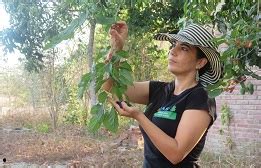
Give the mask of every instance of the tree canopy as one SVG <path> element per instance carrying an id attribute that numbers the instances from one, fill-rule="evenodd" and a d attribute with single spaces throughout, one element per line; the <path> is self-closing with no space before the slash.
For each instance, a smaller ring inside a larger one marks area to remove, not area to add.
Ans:
<path id="1" fill-rule="evenodd" d="M 139 80 L 149 80 L 157 77 L 162 70 L 161 66 L 166 64 L 165 59 L 166 52 L 158 47 L 153 39 L 154 34 L 161 32 L 167 32 L 176 33 L 179 29 L 192 22 L 208 25 L 212 31 L 218 34 L 214 42 L 218 45 L 225 45 L 227 49 L 221 52 L 221 59 L 224 64 L 224 78 L 214 85 L 208 86 L 209 94 L 212 98 L 227 90 L 232 91 L 236 84 L 240 83 L 242 87 L 242 93 L 248 92 L 253 94 L 253 89 L 252 85 L 245 85 L 246 76 L 250 76 L 260 80 L 261 78 L 253 69 L 253 67 L 261 68 L 261 58 L 258 52 L 259 44 L 260 29 L 258 23 L 258 2 L 255 0 L 227 1 L 209 1 L 193 0 L 181 1 L 177 0 L 167 1 L 159 1 L 153 2 L 148 0 L 112 1 L 105 0 L 93 1 L 79 1 L 69 0 L 53 2 L 46 2 L 34 0 L 28 1 L 23 1 L 15 0 L 13 1 L 3 0 L 6 10 L 10 15 L 10 27 L 0 32 L 1 41 L 5 46 L 7 51 L 12 51 L 17 49 L 26 56 L 28 68 L 32 70 L 38 70 L 44 67 L 45 64 L 44 59 L 50 50 L 56 47 L 56 45 L 65 40 L 73 38 L 77 31 L 82 36 L 86 36 L 81 30 L 87 27 L 91 28 L 90 38 L 93 34 L 94 38 L 87 44 L 82 43 L 81 45 L 89 45 L 89 50 L 81 57 L 87 57 L 90 65 L 86 73 L 82 77 L 79 83 L 79 96 L 83 98 L 90 85 L 91 81 L 96 81 L 96 85 L 93 86 L 98 97 L 98 104 L 93 107 L 91 111 L 92 116 L 90 126 L 96 131 L 102 124 L 112 131 L 116 131 L 118 118 L 113 108 L 106 105 L 108 94 L 100 89 L 102 84 L 108 77 L 112 77 L 116 82 L 113 92 L 121 98 L 128 85 L 131 85 L 134 79 Z M 110 63 L 104 64 L 104 56 L 108 52 L 109 44 L 108 30 L 111 24 L 119 20 L 125 20 L 129 27 L 129 37 L 124 51 L 118 52 Z M 117 64 L 120 59 L 122 64 Z M 79 40 L 81 44 L 81 38 Z"/>

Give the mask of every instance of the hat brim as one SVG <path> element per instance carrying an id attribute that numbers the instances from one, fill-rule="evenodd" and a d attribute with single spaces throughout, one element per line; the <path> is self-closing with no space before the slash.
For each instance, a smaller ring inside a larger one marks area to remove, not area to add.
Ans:
<path id="1" fill-rule="evenodd" d="M 210 64 L 210 67 L 206 72 L 199 76 L 200 80 L 203 85 L 213 84 L 217 83 L 220 78 L 221 78 L 223 71 L 222 65 L 220 59 L 220 55 L 215 49 L 199 45 L 198 43 L 188 38 L 177 34 L 160 33 L 155 36 L 154 37 L 155 40 L 164 41 L 170 41 L 168 42 L 173 43 L 176 41 L 184 42 L 197 47 L 204 53 L 208 60 Z"/>
<path id="2" fill-rule="evenodd" d="M 181 35 L 176 34 L 160 33 L 154 36 L 155 41 L 156 40 L 163 41 L 170 41 L 168 42 L 172 43 L 176 41 L 179 41 L 187 43 L 191 45 L 199 45 L 199 44 L 191 39 L 187 39 L 189 38 Z"/>

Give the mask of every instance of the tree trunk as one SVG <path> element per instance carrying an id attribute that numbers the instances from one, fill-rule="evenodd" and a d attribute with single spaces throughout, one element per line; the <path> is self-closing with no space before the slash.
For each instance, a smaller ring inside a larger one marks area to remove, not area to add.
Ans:
<path id="1" fill-rule="evenodd" d="M 51 87 L 52 93 L 51 91 L 52 95 L 52 101 L 51 105 L 53 110 L 52 111 L 52 116 L 53 116 L 52 120 L 52 124 L 54 131 L 57 127 L 57 120 L 58 116 L 59 108 L 57 100 L 57 90 L 55 86 L 55 64 L 54 66 L 55 58 L 55 49 L 52 50 L 51 61 L 52 61 L 51 64 Z"/>
<path id="2" fill-rule="evenodd" d="M 89 70 L 92 70 L 93 68 L 93 50 L 94 42 L 94 38 L 96 23 L 94 20 L 91 20 L 90 23 L 90 28 L 89 41 L 87 51 L 88 67 Z M 91 82 L 89 89 L 89 95 L 90 101 L 89 106 L 91 106 L 91 107 L 97 103 L 97 100 L 95 92 L 96 81 L 95 80 Z"/>
<path id="3" fill-rule="evenodd" d="M 46 79 L 47 80 L 43 80 L 43 82 L 46 82 L 46 86 L 45 84 L 47 96 L 48 98 L 48 102 L 49 112 L 52 122 L 52 127 L 54 131 L 57 127 L 57 123 L 59 110 L 59 105 L 57 101 L 57 91 L 55 87 L 55 69 L 54 65 L 55 57 L 55 53 L 54 48 L 48 57 L 48 64 L 46 72 L 44 75 Z"/>

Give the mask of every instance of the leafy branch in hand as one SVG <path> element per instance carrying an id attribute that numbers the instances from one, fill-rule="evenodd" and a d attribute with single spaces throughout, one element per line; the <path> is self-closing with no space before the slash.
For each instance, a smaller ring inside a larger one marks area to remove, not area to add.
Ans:
<path id="1" fill-rule="evenodd" d="M 96 80 L 96 86 L 95 91 L 98 96 L 98 103 L 92 107 L 91 112 L 92 116 L 89 123 L 89 128 L 94 132 L 98 130 L 103 124 L 109 131 L 116 132 L 118 128 L 119 123 L 118 122 L 118 116 L 114 108 L 108 103 L 108 99 L 112 97 L 112 95 L 116 95 L 121 101 L 125 98 L 124 94 L 128 86 L 133 84 L 132 69 L 128 62 L 127 63 L 128 53 L 122 50 L 115 53 L 110 62 L 106 63 L 101 62 L 96 64 L 91 72 L 87 73 L 83 75 L 79 84 L 79 98 L 83 98 L 85 92 L 89 86 L 92 80 Z M 110 93 L 103 90 L 102 86 L 105 81 L 109 79 L 110 77 L 113 81 L 113 85 Z M 95 73 L 92 72 L 95 71 Z"/>

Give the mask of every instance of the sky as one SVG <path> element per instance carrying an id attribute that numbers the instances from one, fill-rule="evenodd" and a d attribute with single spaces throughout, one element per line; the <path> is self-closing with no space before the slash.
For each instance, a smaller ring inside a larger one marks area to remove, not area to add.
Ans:
<path id="1" fill-rule="evenodd" d="M 6 67 L 13 67 L 18 65 L 19 63 L 18 58 L 23 56 L 18 52 L 19 51 L 12 53 L 8 53 L 5 57 L 4 54 L 4 50 L 3 52 L 4 46 L 0 44 L 0 66 L 1 68 Z M 0 3 L 0 31 L 4 29 L 4 28 L 8 28 L 9 24 L 9 16 L 6 12 L 2 3 Z"/>

